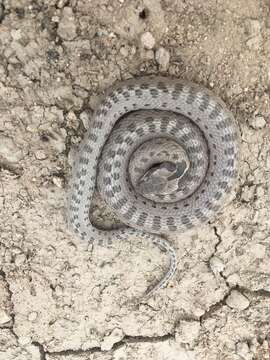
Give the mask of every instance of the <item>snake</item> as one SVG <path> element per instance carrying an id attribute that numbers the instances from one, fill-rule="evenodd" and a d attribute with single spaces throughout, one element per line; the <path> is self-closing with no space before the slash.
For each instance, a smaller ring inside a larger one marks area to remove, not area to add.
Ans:
<path id="1" fill-rule="evenodd" d="M 108 89 L 94 112 L 91 124 L 80 144 L 73 166 L 68 199 L 68 225 L 81 239 L 109 247 L 117 240 L 124 241 L 130 238 L 141 238 L 155 244 L 169 255 L 170 262 L 167 271 L 158 282 L 147 289 L 144 296 L 149 297 L 168 284 L 177 269 L 176 251 L 167 238 L 171 233 L 182 233 L 209 221 L 224 206 L 226 198 L 234 186 L 238 171 L 238 127 L 232 113 L 221 99 L 204 86 L 184 80 L 159 76 L 144 76 L 119 82 Z M 109 230 L 99 228 L 89 217 L 95 191 L 99 193 L 112 212 L 124 224 L 120 228 Z"/>

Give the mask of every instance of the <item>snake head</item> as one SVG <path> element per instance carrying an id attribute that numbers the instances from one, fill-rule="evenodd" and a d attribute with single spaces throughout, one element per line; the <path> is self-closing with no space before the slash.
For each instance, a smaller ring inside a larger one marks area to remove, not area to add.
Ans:
<path id="1" fill-rule="evenodd" d="M 185 161 L 182 161 L 177 163 L 169 162 L 165 161 L 150 168 L 139 180 L 137 186 L 138 186 L 138 190 L 142 195 L 151 194 L 169 194 L 173 192 L 178 190 L 179 185 L 179 181 L 187 170 L 187 165 Z"/>

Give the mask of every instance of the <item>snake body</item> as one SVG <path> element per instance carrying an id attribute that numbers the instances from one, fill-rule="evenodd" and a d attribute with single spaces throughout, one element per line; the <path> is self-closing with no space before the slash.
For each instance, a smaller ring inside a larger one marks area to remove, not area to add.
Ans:
<path id="1" fill-rule="evenodd" d="M 69 197 L 69 211 L 68 216 L 70 225 L 81 238 L 90 241 L 98 240 L 100 244 L 109 245 L 116 239 L 123 240 L 135 235 L 153 242 L 170 253 L 170 266 L 167 272 L 155 287 L 147 293 L 151 294 L 167 284 L 176 270 L 176 257 L 174 249 L 164 237 L 168 233 L 185 231 L 207 221 L 221 208 L 226 195 L 230 192 L 237 174 L 237 146 L 238 130 L 233 116 L 222 101 L 202 86 L 173 79 L 158 77 L 145 77 L 138 79 L 132 79 L 119 84 L 110 89 L 104 99 L 94 113 L 93 122 L 80 145 L 79 152 L 74 164 Z M 117 230 L 107 231 L 96 228 L 89 219 L 89 211 L 96 186 L 109 207 L 126 226 Z M 172 186 L 165 187 L 169 191 L 157 192 L 161 184 L 159 174 L 169 172 L 171 168 L 175 168 L 172 158 L 176 158 L 176 163 L 188 161 L 189 167 Z M 142 179 L 146 182 L 140 187 L 145 189 L 146 194 L 136 191 L 136 183 Z M 162 158 L 159 165 L 166 164 L 161 168 L 150 168 L 156 163 L 159 156 Z M 161 151 L 153 149 L 156 142 L 161 146 Z M 173 154 L 171 149 L 178 146 L 180 150 Z M 153 178 L 153 195 L 149 190 Z M 146 175 L 142 173 L 147 169 L 151 172 Z M 135 152 L 139 160 L 133 159 Z"/>

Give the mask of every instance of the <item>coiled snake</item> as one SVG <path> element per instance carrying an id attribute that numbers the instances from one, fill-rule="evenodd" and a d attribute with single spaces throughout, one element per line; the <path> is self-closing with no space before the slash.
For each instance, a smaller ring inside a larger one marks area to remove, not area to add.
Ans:
<path id="1" fill-rule="evenodd" d="M 209 220 L 223 204 L 225 196 L 231 189 L 237 174 L 237 144 L 238 130 L 233 117 L 223 102 L 204 88 L 195 84 L 159 77 L 144 77 L 126 81 L 109 90 L 107 95 L 94 114 L 93 124 L 84 137 L 74 165 L 69 200 L 69 223 L 81 238 L 91 241 L 98 240 L 100 244 L 110 245 L 116 238 L 122 240 L 134 235 L 150 240 L 170 253 L 170 267 L 162 279 L 147 293 L 148 297 L 166 284 L 175 272 L 176 266 L 176 257 L 174 249 L 164 237 L 169 232 L 182 232 Z M 96 185 L 104 200 L 121 221 L 128 226 L 117 230 L 107 231 L 96 228 L 89 220 L 89 212 Z"/>

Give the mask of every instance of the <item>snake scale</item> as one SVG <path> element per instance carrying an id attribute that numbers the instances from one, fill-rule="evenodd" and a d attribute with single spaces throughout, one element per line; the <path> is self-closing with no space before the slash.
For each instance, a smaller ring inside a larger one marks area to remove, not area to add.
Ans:
<path id="1" fill-rule="evenodd" d="M 134 235 L 152 242 L 170 254 L 170 265 L 167 272 L 159 282 L 147 292 L 147 297 L 166 285 L 176 271 L 176 257 L 175 250 L 166 239 L 166 234 L 174 232 L 183 232 L 209 220 L 222 207 L 226 195 L 230 192 L 237 174 L 238 129 L 233 116 L 222 101 L 202 86 L 175 79 L 149 76 L 125 81 L 108 90 L 107 94 L 94 113 L 92 126 L 87 132 L 79 148 L 78 155 L 74 163 L 69 197 L 68 216 L 70 226 L 81 238 L 91 242 L 96 241 L 107 246 L 116 240 L 124 240 Z M 89 220 L 89 213 L 94 192 L 97 187 L 108 206 L 126 226 L 116 230 L 106 231 L 98 228 Z"/>

